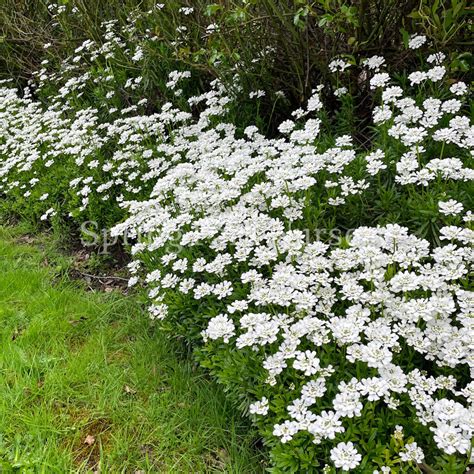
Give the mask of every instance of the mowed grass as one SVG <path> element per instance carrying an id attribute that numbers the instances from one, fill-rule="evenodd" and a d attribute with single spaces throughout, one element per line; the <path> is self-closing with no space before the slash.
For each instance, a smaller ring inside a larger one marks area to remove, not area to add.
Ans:
<path id="1" fill-rule="evenodd" d="M 18 243 L 17 231 L 0 229 L 0 472 L 43 473 L 93 472 L 108 473 L 201 473 L 209 472 L 254 473 L 262 472 L 262 462 L 252 445 L 254 439 L 245 423 L 226 404 L 223 394 L 179 350 L 153 327 L 135 299 L 114 293 L 106 294 L 87 292 L 65 277 L 58 278 L 55 264 L 45 262 L 45 251 L 37 246 Z"/>

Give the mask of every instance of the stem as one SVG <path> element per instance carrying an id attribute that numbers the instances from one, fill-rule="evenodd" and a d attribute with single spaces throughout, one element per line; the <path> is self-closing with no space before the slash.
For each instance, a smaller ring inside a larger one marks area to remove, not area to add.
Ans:
<path id="1" fill-rule="evenodd" d="M 417 464 L 418 468 L 423 472 L 429 474 L 438 474 L 438 471 L 435 470 L 426 464 L 424 463 L 419 463 L 421 464 Z"/>

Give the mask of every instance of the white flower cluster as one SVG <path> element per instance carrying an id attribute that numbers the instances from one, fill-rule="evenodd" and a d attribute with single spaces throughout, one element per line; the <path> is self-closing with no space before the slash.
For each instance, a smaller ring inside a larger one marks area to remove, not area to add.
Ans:
<path id="1" fill-rule="evenodd" d="M 426 36 L 422 35 L 414 35 L 409 39 L 408 46 L 411 49 L 418 49 L 422 46 L 427 42 L 427 40 Z"/>
<path id="2" fill-rule="evenodd" d="M 178 83 L 182 80 L 186 78 L 190 78 L 192 74 L 188 71 L 173 71 L 169 73 L 169 79 L 166 85 L 167 87 L 171 89 L 175 89 Z"/>
<path id="3" fill-rule="evenodd" d="M 248 410 L 256 416 L 272 417 L 272 399 L 283 390 L 291 399 L 283 418 L 271 428 L 284 444 L 304 432 L 317 445 L 335 438 L 362 417 L 369 404 L 399 410 L 433 433 L 433 442 L 446 454 L 467 454 L 474 431 L 474 298 L 467 285 L 472 265 L 474 236 L 469 211 L 464 217 L 465 225 L 444 226 L 438 234 L 442 244 L 434 247 L 398 224 L 357 228 L 346 246 L 308 240 L 306 231 L 316 227 L 315 204 L 331 211 L 374 186 L 374 178 L 391 171 L 396 186 L 407 186 L 414 193 L 437 181 L 472 181 L 474 171 L 459 156 L 432 155 L 434 145 L 458 150 L 462 156 L 473 155 L 474 128 L 460 110 L 468 86 L 459 82 L 451 86 L 451 97 L 426 97 L 421 104 L 409 96 L 382 70 L 384 59 L 376 56 L 363 63 L 373 74 L 369 84 L 382 98 L 373 115 L 376 126 L 385 128 L 396 146 L 389 150 L 376 149 L 360 157 L 350 137 L 344 135 L 328 146 L 320 139 L 321 88 L 315 89 L 305 109 L 299 109 L 279 127 L 280 138 L 266 138 L 253 126 L 241 133 L 224 119 L 230 99 L 221 83 L 214 81 L 208 93 L 189 99 L 189 107 L 201 106 L 197 118 L 166 103 L 156 115 L 140 115 L 136 105 L 115 115 L 110 107 L 110 122 L 100 123 L 100 111 L 90 108 L 74 112 L 67 97 L 81 93 L 91 78 L 88 73 L 74 76 L 74 57 L 61 77 L 39 71 L 40 88 L 50 81 L 66 80 L 46 110 L 26 92 L 23 97 L 5 84 L 0 84 L 0 193 L 36 200 L 46 220 L 59 212 L 55 187 L 48 180 L 67 162 L 68 184 L 76 206 L 68 211 L 77 215 L 105 200 L 119 207 L 127 218 L 114 227 L 113 234 L 134 237 L 131 286 L 142 276 L 148 286 L 151 317 L 164 320 L 171 312 L 168 302 L 172 294 L 204 304 L 200 330 L 204 343 L 226 345 L 256 358 L 267 383 Z M 76 54 L 107 57 L 128 48 L 109 22 L 104 45 L 85 42 Z M 352 442 L 335 442 L 329 456 L 336 467 L 347 471 L 358 466 L 363 456 Z M 434 57 L 430 71 L 410 74 L 410 83 L 441 82 L 446 76 L 441 57 Z M 465 209 L 455 198 L 438 202 L 441 215 L 456 219 Z M 399 455 L 406 462 L 423 460 L 423 450 L 414 442 Z M 171 72 L 168 85 L 172 91 L 189 72 Z M 342 72 L 351 65 L 338 58 L 329 65 L 334 72 Z M 128 54 L 135 62 L 142 59 L 143 49 L 138 46 Z M 350 170 L 356 163 L 362 163 L 363 174 L 355 179 Z M 417 36 L 410 40 L 410 48 L 420 48 L 426 41 Z M 104 70 L 103 85 L 115 80 L 111 70 Z M 131 90 L 142 82 L 138 76 L 126 84 Z M 255 91 L 251 97 L 262 97 L 264 91 Z M 183 15 L 192 14 L 192 9 L 182 8 Z"/>
<path id="4" fill-rule="evenodd" d="M 420 104 L 410 97 L 405 96 L 401 87 L 392 85 L 388 73 L 376 73 L 370 81 L 373 88 L 380 88 L 382 96 L 382 104 L 374 109 L 373 120 L 377 125 L 386 126 L 390 136 L 400 142 L 402 152 L 396 163 L 396 181 L 403 185 L 415 184 L 425 186 L 438 179 L 470 181 L 474 178 L 474 170 L 464 165 L 463 160 L 456 156 L 442 156 L 446 145 L 455 145 L 460 150 L 467 151 L 468 156 L 474 154 L 474 128 L 468 117 L 460 114 L 462 103 L 458 98 L 448 97 L 444 100 L 429 96 Z M 443 66 L 436 66 L 427 72 L 418 71 L 409 75 L 412 84 L 418 84 L 426 80 L 437 81 L 443 78 L 446 71 Z M 467 84 L 459 82 L 451 86 L 451 94 L 461 97 L 467 93 Z M 441 143 L 441 155 L 433 156 L 429 151 L 433 143 Z"/>
<path id="5" fill-rule="evenodd" d="M 330 248 L 321 242 L 308 242 L 303 231 L 298 229 L 309 211 L 307 197 L 323 173 L 330 175 L 325 187 L 341 186 L 341 195 L 363 192 L 367 185 L 344 175 L 344 168 L 356 158 L 347 136 L 339 138 L 335 147 L 317 152 L 318 119 L 307 119 L 302 129 L 289 120 L 279 128 L 289 139 L 267 140 L 253 128 L 245 130 L 248 139 L 236 138 L 235 127 L 227 124 L 208 130 L 207 123 L 199 122 L 192 128 L 186 128 L 186 139 L 177 130 L 174 145 L 166 144 L 170 159 L 179 155 L 183 158 L 156 180 L 149 201 L 124 203 L 132 216 L 115 228 L 115 232 L 151 233 L 151 238 L 136 245 L 135 255 L 164 251 L 170 242 L 184 249 L 182 260 L 171 254 L 162 268 L 163 276 L 150 290 L 154 308 L 163 306 L 169 291 L 182 292 L 197 300 L 225 302 L 228 310 L 212 317 L 203 333 L 204 339 L 232 343 L 238 350 L 250 349 L 261 354 L 261 365 L 267 372 L 267 384 L 281 389 L 282 380 L 307 378 L 298 397 L 287 407 L 289 419 L 275 425 L 273 432 L 285 444 L 302 431 L 312 435 L 316 445 L 345 431 L 345 421 L 361 417 L 367 402 L 416 413 L 418 422 L 431 428 L 437 446 L 446 453 L 467 454 L 474 431 L 473 384 L 459 387 L 456 376 L 430 375 L 417 368 L 406 369 L 406 359 L 419 358 L 439 368 L 453 368 L 463 381 L 474 373 L 473 321 L 474 297 L 464 288 L 472 263 L 473 230 L 452 226 L 441 229 L 441 237 L 452 242 L 435 248 L 398 225 L 356 229 L 348 248 Z M 338 382 L 331 409 L 315 412 L 312 408 L 327 391 L 328 383 L 334 384 L 334 366 L 321 366 L 321 355 L 343 349 L 348 366 L 365 367 L 368 375 Z M 340 444 L 330 454 L 336 465 L 347 470 L 357 465 L 361 458 L 353 446 Z M 405 126 L 401 142 L 411 147 L 406 138 L 416 106 L 406 99 L 396 126 Z M 452 172 L 438 159 L 438 169 L 445 179 L 472 180 L 472 170 L 461 166 Z M 374 175 L 386 168 L 382 149 L 366 157 L 369 174 Z M 265 398 L 251 405 L 250 412 L 269 416 L 270 388 Z M 396 180 L 405 185 L 405 161 L 415 150 L 404 153 Z M 440 406 L 454 407 L 455 417 L 440 416 Z M 456 144 L 462 148 L 473 146 L 464 132 Z M 458 205 L 448 202 L 439 209 L 461 211 Z M 435 117 L 429 128 L 435 128 L 438 117 L 421 111 L 421 118 Z M 158 314 L 165 318 L 165 308 Z"/>

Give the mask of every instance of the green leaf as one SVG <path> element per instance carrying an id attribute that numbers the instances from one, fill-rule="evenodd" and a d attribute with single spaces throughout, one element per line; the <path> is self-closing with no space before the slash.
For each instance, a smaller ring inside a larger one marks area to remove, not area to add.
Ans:
<path id="1" fill-rule="evenodd" d="M 431 10 L 433 14 L 434 15 L 435 15 L 439 7 L 439 0 L 435 0 L 433 3 Z"/>
<path id="2" fill-rule="evenodd" d="M 322 16 L 318 23 L 318 26 L 322 27 L 331 23 L 333 19 L 333 15 L 327 14 L 326 14 Z"/>
<path id="3" fill-rule="evenodd" d="M 307 18 L 308 13 L 308 9 L 309 8 L 305 7 L 304 8 L 300 8 L 296 13 L 293 18 L 293 22 L 296 27 L 303 28 L 305 25 L 305 21 L 302 20 Z"/>
<path id="4" fill-rule="evenodd" d="M 208 16 L 212 16 L 219 12 L 221 9 L 222 11 L 222 6 L 218 4 L 211 4 L 207 6 L 205 10 L 205 14 Z"/>
<path id="5" fill-rule="evenodd" d="M 409 37 L 410 37 L 409 33 L 404 28 L 400 28 L 400 33 L 402 34 L 402 38 L 405 48 L 408 48 Z"/>
<path id="6" fill-rule="evenodd" d="M 443 21 L 443 27 L 445 31 L 449 30 L 453 22 L 453 13 L 451 9 L 447 10 L 445 17 Z"/>

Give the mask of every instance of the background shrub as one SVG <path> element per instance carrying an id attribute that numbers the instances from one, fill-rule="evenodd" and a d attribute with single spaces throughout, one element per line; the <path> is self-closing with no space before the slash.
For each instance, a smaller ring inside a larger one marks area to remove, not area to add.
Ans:
<path id="1" fill-rule="evenodd" d="M 235 86 L 235 75 L 238 79 L 239 107 L 234 110 L 235 122 L 244 125 L 255 123 L 264 131 L 276 132 L 275 126 L 291 111 L 305 102 L 316 84 L 331 82 L 327 65 L 335 56 L 343 57 L 354 65 L 359 64 L 360 58 L 381 54 L 386 58 L 388 69 L 397 71 L 410 64 L 417 55 L 406 49 L 409 34 L 415 32 L 426 34 L 435 50 L 441 50 L 449 55 L 450 69 L 463 77 L 472 59 L 472 54 L 467 52 L 472 44 L 472 8 L 467 0 L 404 0 L 320 0 L 316 1 L 254 0 L 243 1 L 222 0 L 214 2 L 200 0 L 172 1 L 161 4 L 145 0 L 98 0 L 92 4 L 83 0 L 63 1 L 56 4 L 45 0 L 4 0 L 0 8 L 0 75 L 17 78 L 20 84 L 31 77 L 44 59 L 48 59 L 50 68 L 60 67 L 62 60 L 87 38 L 100 42 L 105 29 L 104 22 L 117 21 L 124 37 L 132 35 L 128 20 L 133 19 L 134 38 L 139 39 L 145 55 L 139 71 L 128 55 L 118 58 L 113 70 L 125 77 L 141 74 L 144 80 L 138 93 L 150 98 L 149 107 L 151 111 L 168 96 L 164 79 L 169 71 L 176 69 L 190 69 L 193 73 L 192 89 L 204 91 L 209 80 L 217 77 L 229 87 Z M 331 87 L 347 86 L 353 98 L 353 119 L 347 124 L 363 144 L 368 138 L 368 125 L 373 97 L 359 68 L 353 68 L 351 72 Z M 256 101 L 249 98 L 249 92 L 264 90 L 265 96 Z M 341 110 L 341 105 L 333 100 L 334 110 Z M 50 48 L 44 50 L 44 44 L 51 44 Z"/>

